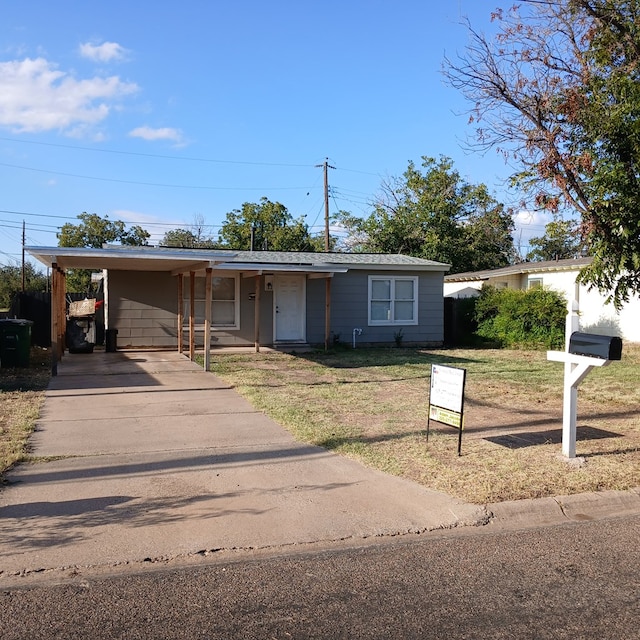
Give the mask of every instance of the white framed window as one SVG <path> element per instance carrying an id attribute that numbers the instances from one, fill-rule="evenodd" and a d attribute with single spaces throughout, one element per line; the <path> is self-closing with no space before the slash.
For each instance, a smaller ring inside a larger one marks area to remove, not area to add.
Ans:
<path id="1" fill-rule="evenodd" d="M 240 321 L 239 297 L 240 281 L 238 275 L 217 275 L 213 274 L 212 279 L 211 329 L 239 329 Z M 196 276 L 194 286 L 194 322 L 196 326 L 204 327 L 205 319 L 206 293 L 206 284 L 205 277 Z M 190 285 L 187 278 L 183 312 L 184 326 L 188 326 L 190 305 Z"/>
<path id="2" fill-rule="evenodd" d="M 418 276 L 369 276 L 368 283 L 368 325 L 418 325 Z"/>
<path id="3" fill-rule="evenodd" d="M 538 288 L 542 288 L 543 286 L 543 278 L 535 277 L 530 277 L 528 278 L 527 287 L 529 289 Z"/>

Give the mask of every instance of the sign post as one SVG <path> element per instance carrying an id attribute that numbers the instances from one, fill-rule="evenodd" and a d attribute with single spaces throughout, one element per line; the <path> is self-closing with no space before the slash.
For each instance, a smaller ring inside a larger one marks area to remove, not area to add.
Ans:
<path id="1" fill-rule="evenodd" d="M 457 428 L 459 432 L 458 443 L 458 455 L 461 456 L 462 434 L 463 429 L 464 389 L 466 378 L 466 370 L 458 368 L 434 364 L 431 368 L 431 375 L 427 432 L 427 442 L 429 437 L 430 421 L 433 420 Z"/>

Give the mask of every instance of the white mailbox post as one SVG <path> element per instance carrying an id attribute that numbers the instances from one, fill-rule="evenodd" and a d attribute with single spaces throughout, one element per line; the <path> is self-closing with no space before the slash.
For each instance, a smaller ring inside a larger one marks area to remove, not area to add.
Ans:
<path id="1" fill-rule="evenodd" d="M 611 361 L 592 357 L 578 355 L 567 352 L 547 351 L 547 360 L 565 363 L 564 378 L 562 449 L 562 454 L 569 458 L 575 458 L 576 454 L 577 395 L 577 387 L 594 367 L 607 366 Z"/>
<path id="2" fill-rule="evenodd" d="M 621 360 L 622 343 L 621 338 L 617 337 L 588 334 L 578 332 L 578 305 L 577 300 L 569 301 L 566 328 L 566 347 L 564 352 L 552 351 L 547 351 L 547 359 L 564 363 L 563 429 L 562 434 L 562 454 L 568 458 L 575 458 L 576 454 L 577 392 L 577 387 L 594 367 L 601 367 L 609 365 L 611 360 Z"/>

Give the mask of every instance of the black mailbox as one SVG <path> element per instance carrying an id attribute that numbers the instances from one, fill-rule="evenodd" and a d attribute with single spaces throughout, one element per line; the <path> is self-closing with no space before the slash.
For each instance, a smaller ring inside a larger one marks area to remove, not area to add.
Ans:
<path id="1" fill-rule="evenodd" d="M 571 334 L 569 344 L 569 353 L 601 359 L 608 360 L 621 360 L 622 346 L 622 341 L 620 337 L 575 332 Z"/>

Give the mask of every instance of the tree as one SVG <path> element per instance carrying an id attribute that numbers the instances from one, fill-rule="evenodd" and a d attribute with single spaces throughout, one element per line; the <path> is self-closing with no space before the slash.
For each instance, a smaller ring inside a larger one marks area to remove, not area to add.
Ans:
<path id="1" fill-rule="evenodd" d="M 368 252 L 401 253 L 452 264 L 452 273 L 506 266 L 515 255 L 511 234 L 513 227 L 512 217 L 488 192 L 485 185 L 473 185 L 463 180 L 448 157 L 438 159 L 422 157 L 422 173 L 411 161 L 402 177 L 384 181 L 370 216 L 363 219 L 343 213 L 337 221 L 350 232 L 352 250 Z"/>
<path id="2" fill-rule="evenodd" d="M 444 76 L 474 104 L 470 119 L 477 125 L 477 144 L 484 150 L 495 147 L 522 169 L 511 178 L 535 199 L 536 204 L 555 212 L 568 205 L 581 213 L 580 231 L 594 260 L 580 275 L 582 281 L 608 293 L 618 308 L 633 293 L 640 293 L 640 3 L 636 0 L 522 0 L 523 11 L 516 5 L 507 11 L 497 10 L 492 16 L 499 30 L 492 41 L 466 23 L 472 40 L 464 55 L 453 61 L 445 58 Z"/>
<path id="3" fill-rule="evenodd" d="M 220 233 L 220 238 L 226 248 L 241 250 L 248 250 L 252 249 L 282 251 L 318 251 L 321 244 L 310 236 L 308 227 L 302 218 L 294 219 L 283 204 L 271 201 L 264 197 L 257 203 L 244 203 L 241 209 L 237 209 L 227 214 Z"/>
<path id="4" fill-rule="evenodd" d="M 168 231 L 164 234 L 161 245 L 169 247 L 192 248 L 217 248 L 219 245 L 212 237 L 204 232 L 205 225 L 204 218 L 200 215 L 195 215 L 194 224 L 187 229 L 180 228 Z"/>
<path id="5" fill-rule="evenodd" d="M 110 221 L 106 215 L 103 219 L 96 214 L 89 214 L 85 212 L 78 215 L 79 224 L 65 223 L 57 235 L 59 247 L 80 247 L 101 248 L 105 244 L 119 242 L 123 245 L 140 246 L 146 245 L 150 234 L 141 227 L 136 225 L 127 230 L 125 223 L 121 221 Z M 70 270 L 67 276 L 67 290 L 73 292 L 86 292 L 90 290 L 91 276 L 91 270 Z"/>
<path id="6" fill-rule="evenodd" d="M 141 246 L 146 245 L 150 234 L 140 226 L 134 226 L 127 230 L 125 223 L 121 221 L 112 221 L 106 216 L 102 218 L 96 214 L 89 214 L 85 212 L 76 216 L 81 222 L 77 224 L 65 223 L 57 235 L 60 247 L 87 247 L 100 248 L 105 244 L 116 242 L 125 245 Z"/>
<path id="7" fill-rule="evenodd" d="M 11 305 L 12 299 L 15 294 L 22 290 L 22 268 L 19 266 L 7 266 L 0 267 L 0 309 L 8 309 Z M 32 292 L 43 292 L 47 290 L 48 284 L 48 277 L 44 274 L 37 271 L 31 263 L 25 262 L 24 269 L 25 291 Z"/>
<path id="8" fill-rule="evenodd" d="M 527 255 L 527 260 L 537 261 L 540 260 L 554 260 L 575 258 L 580 256 L 584 245 L 580 236 L 577 223 L 572 220 L 564 220 L 557 218 L 545 225 L 545 235 L 540 237 L 533 237 L 530 241 L 531 250 Z"/>

